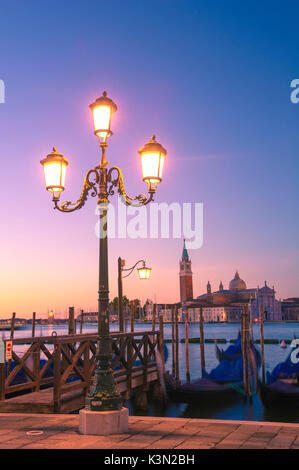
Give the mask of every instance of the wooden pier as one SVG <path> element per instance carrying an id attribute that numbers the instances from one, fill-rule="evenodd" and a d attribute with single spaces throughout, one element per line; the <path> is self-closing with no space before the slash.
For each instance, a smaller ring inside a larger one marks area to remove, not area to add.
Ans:
<path id="1" fill-rule="evenodd" d="M 84 408 L 85 397 L 89 389 L 96 366 L 96 350 L 97 334 L 76 334 L 59 336 L 37 337 L 14 339 L 13 344 L 12 359 L 17 364 L 13 369 L 9 370 L 5 379 L 5 364 L 0 364 L 0 413 L 68 413 Z M 125 400 L 129 398 L 132 391 L 136 394 L 147 392 L 150 386 L 156 386 L 159 382 L 157 367 L 155 360 L 155 354 L 159 344 L 159 332 L 139 332 L 111 334 L 113 355 L 113 373 L 118 392 L 122 394 Z M 21 371 L 25 379 L 19 383 L 12 382 Z M 17 353 L 18 347 L 22 349 L 22 353 Z M 45 363 L 40 363 L 43 358 Z"/>

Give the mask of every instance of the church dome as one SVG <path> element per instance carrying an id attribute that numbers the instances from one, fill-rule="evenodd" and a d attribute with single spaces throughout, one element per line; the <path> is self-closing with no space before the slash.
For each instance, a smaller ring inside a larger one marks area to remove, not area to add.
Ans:
<path id="1" fill-rule="evenodd" d="M 238 271 L 237 270 L 234 279 L 231 280 L 229 284 L 229 290 L 244 290 L 246 289 L 246 285 L 245 281 L 240 278 Z"/>

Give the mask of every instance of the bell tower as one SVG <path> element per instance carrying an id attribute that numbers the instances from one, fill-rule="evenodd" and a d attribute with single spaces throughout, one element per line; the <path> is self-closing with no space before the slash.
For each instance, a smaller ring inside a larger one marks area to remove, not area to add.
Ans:
<path id="1" fill-rule="evenodd" d="M 185 302 L 185 301 L 193 299 L 193 283 L 191 267 L 191 261 L 188 255 L 187 248 L 186 250 L 185 239 L 184 244 L 182 255 L 180 262 L 180 274 L 179 272 L 180 280 L 180 298 L 181 302 Z"/>

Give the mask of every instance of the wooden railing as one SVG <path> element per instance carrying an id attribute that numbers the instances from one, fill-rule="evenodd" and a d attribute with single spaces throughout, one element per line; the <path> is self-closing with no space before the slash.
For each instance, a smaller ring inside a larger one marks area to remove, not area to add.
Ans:
<path id="1" fill-rule="evenodd" d="M 14 339 L 13 343 L 12 360 L 15 364 L 13 368 L 10 364 L 0 364 L 0 402 L 18 394 L 38 391 L 53 386 L 53 393 L 54 411 L 59 412 L 62 401 L 67 399 L 67 394 L 76 393 L 85 393 L 89 388 L 91 379 L 96 367 L 96 350 L 97 334 L 81 334 L 41 337 Z M 147 384 L 149 372 L 156 368 L 155 357 L 156 348 L 159 347 L 159 332 L 111 333 L 113 357 L 112 365 L 115 381 L 125 386 L 126 391 L 131 391 L 132 381 L 136 375 L 141 376 L 143 384 Z M 22 352 L 17 352 L 22 346 Z"/>

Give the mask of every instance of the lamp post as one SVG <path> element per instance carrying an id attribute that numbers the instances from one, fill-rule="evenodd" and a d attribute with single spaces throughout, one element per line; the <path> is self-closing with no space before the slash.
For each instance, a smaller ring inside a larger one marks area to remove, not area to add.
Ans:
<path id="1" fill-rule="evenodd" d="M 119 326 L 119 331 L 124 332 L 123 304 L 122 300 L 123 298 L 123 279 L 131 275 L 135 268 L 140 262 L 143 266 L 137 269 L 139 275 L 139 279 L 144 280 L 150 278 L 151 268 L 146 267 L 145 261 L 141 260 L 137 261 L 133 267 L 129 268 L 124 268 L 125 264 L 125 260 L 120 257 L 118 259 L 118 304 Z M 130 271 L 124 277 L 123 275 L 123 271 Z"/>
<path id="2" fill-rule="evenodd" d="M 112 350 L 112 343 L 109 328 L 108 249 L 107 214 L 109 203 L 109 198 L 117 190 L 125 204 L 138 207 L 150 203 L 153 199 L 158 183 L 162 181 L 162 174 L 164 162 L 167 151 L 156 141 L 155 136 L 138 151 L 140 157 L 142 169 L 142 180 L 148 184 L 148 196 L 141 194 L 130 198 L 125 189 L 122 172 L 117 166 L 113 166 L 108 170 L 109 163 L 106 159 L 107 138 L 112 135 L 111 126 L 112 114 L 118 109 L 105 91 L 102 96 L 89 106 L 93 115 L 94 133 L 99 139 L 101 154 L 100 164 L 89 170 L 85 177 L 82 191 L 78 200 L 74 202 L 68 201 L 59 202 L 61 193 L 65 188 L 66 169 L 68 165 L 68 160 L 54 148 L 52 152 L 46 158 L 41 161 L 44 170 L 46 189 L 52 193 L 53 197 L 54 208 L 66 213 L 73 212 L 83 207 L 89 194 L 93 197 L 98 196 L 98 203 L 100 221 L 99 260 L 98 321 L 98 333 L 96 357 L 97 365 L 93 383 L 86 399 L 86 409 L 92 411 L 115 411 L 122 409 L 122 399 L 116 388 L 111 368 Z"/>

